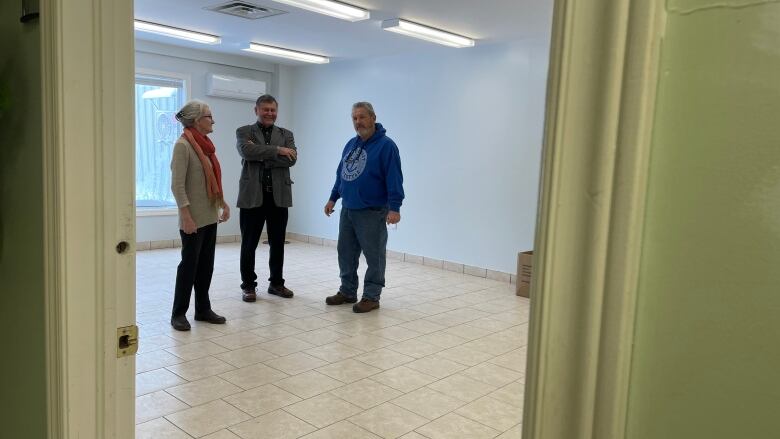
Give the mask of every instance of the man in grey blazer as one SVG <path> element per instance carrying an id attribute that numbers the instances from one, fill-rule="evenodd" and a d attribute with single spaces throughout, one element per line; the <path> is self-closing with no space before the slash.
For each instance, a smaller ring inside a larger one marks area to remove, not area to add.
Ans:
<path id="1" fill-rule="evenodd" d="M 265 222 L 270 247 L 269 268 L 270 275 L 267 293 L 286 298 L 293 298 L 293 292 L 287 288 L 283 277 L 284 245 L 288 215 L 288 208 L 292 206 L 292 194 L 289 168 L 296 163 L 297 153 L 292 132 L 275 125 L 278 107 L 276 99 L 270 95 L 263 95 L 258 98 L 254 109 L 257 119 L 256 123 L 238 128 L 236 132 L 238 152 L 242 159 L 242 171 L 240 179 L 237 206 L 240 210 L 241 248 L 240 261 L 242 300 L 253 303 L 256 299 L 257 276 L 255 272 L 255 254 Z"/>

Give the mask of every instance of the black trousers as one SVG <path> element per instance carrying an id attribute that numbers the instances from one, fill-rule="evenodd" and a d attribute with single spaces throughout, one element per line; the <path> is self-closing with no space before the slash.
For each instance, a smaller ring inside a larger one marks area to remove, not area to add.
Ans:
<path id="1" fill-rule="evenodd" d="M 178 265 L 172 314 L 173 317 L 185 315 L 189 307 L 191 293 L 194 286 L 195 296 L 195 312 L 199 314 L 211 309 L 209 294 L 209 290 L 213 272 L 216 240 L 217 234 L 217 224 L 215 223 L 197 229 L 194 234 L 186 234 L 180 229 L 180 235 L 182 240 L 181 261 Z"/>
<path id="2" fill-rule="evenodd" d="M 262 206 L 254 208 L 240 208 L 240 226 L 242 239 L 241 243 L 240 266 L 242 284 L 241 289 L 253 289 L 257 287 L 257 276 L 255 272 L 255 255 L 264 224 L 267 223 L 267 234 L 270 247 L 269 266 L 270 276 L 268 280 L 274 286 L 284 285 L 283 271 L 284 255 L 284 243 L 288 218 L 288 208 L 276 206 L 271 193 L 267 192 L 264 195 L 264 202 Z"/>

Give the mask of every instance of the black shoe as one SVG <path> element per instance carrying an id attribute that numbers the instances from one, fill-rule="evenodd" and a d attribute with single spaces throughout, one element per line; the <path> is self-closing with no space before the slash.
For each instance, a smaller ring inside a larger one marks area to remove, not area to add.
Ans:
<path id="1" fill-rule="evenodd" d="M 226 318 L 217 314 L 213 310 L 209 310 L 204 313 L 200 314 L 196 313 L 194 317 L 195 321 L 203 321 L 214 324 L 223 324 L 226 322 Z"/>
<path id="2" fill-rule="evenodd" d="M 282 285 L 279 286 L 269 285 L 268 290 L 267 289 L 268 294 L 276 295 L 285 298 L 292 298 L 294 294 L 292 290 L 289 289 Z"/>
<path id="3" fill-rule="evenodd" d="M 174 329 L 178 331 L 188 331 L 192 328 L 185 315 L 177 316 L 171 318 L 171 324 Z"/>

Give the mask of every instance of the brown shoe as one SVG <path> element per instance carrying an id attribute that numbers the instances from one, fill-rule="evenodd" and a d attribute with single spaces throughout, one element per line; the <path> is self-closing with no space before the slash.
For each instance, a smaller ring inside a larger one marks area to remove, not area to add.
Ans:
<path id="1" fill-rule="evenodd" d="M 361 299 L 361 301 L 353 305 L 353 312 L 358 313 L 362 313 L 369 312 L 380 307 L 379 302 L 365 299 Z"/>
<path id="2" fill-rule="evenodd" d="M 267 292 L 270 294 L 279 296 L 283 298 L 292 298 L 294 295 L 293 291 L 289 289 L 282 285 L 280 286 L 269 285 Z"/>
<path id="3" fill-rule="evenodd" d="M 335 295 L 326 297 L 326 305 L 341 305 L 345 303 L 353 303 L 357 302 L 357 297 L 349 297 L 345 295 L 339 291 Z"/>
<path id="4" fill-rule="evenodd" d="M 256 300 L 256 289 L 252 288 L 254 289 L 242 289 L 242 300 L 246 302 L 255 302 Z"/>

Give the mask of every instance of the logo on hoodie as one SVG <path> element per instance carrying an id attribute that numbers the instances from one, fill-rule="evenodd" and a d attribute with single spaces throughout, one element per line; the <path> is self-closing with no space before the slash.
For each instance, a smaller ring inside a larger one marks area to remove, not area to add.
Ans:
<path id="1" fill-rule="evenodd" d="M 344 158 L 342 168 L 342 179 L 346 181 L 353 181 L 361 175 L 365 168 L 367 160 L 367 152 L 361 147 L 354 149 Z"/>

